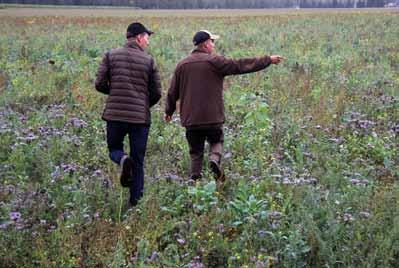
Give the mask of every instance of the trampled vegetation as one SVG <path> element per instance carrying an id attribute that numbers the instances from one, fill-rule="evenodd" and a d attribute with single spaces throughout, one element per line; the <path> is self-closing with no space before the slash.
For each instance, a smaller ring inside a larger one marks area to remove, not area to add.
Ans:
<path id="1" fill-rule="evenodd" d="M 203 17 L 84 18 L 46 17 L 0 17 L 0 267 L 358 267 L 399 267 L 399 147 L 399 15 L 393 12 L 369 11 L 338 13 L 292 13 L 272 15 Z M 224 165 L 228 179 L 223 186 L 216 186 L 208 170 L 200 183 L 194 186 L 186 184 L 189 157 L 183 130 L 175 119 L 171 125 L 162 122 L 163 104 L 153 109 L 151 131 L 146 160 L 146 189 L 144 198 L 134 210 L 125 210 L 126 191 L 118 184 L 118 169 L 107 157 L 104 122 L 100 118 L 105 98 L 94 90 L 93 81 L 102 54 L 108 49 L 123 45 L 125 28 L 133 20 L 139 20 L 155 31 L 149 50 L 159 64 L 165 91 L 175 64 L 192 50 L 191 39 L 195 31 L 205 28 L 223 36 L 217 44 L 219 53 L 232 57 L 241 57 L 268 54 L 283 54 L 288 60 L 263 72 L 227 78 L 225 91 L 226 112 Z"/>

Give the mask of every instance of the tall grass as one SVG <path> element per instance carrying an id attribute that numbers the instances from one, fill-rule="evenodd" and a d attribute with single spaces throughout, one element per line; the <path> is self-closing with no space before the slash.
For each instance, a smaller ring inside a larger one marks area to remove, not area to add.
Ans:
<path id="1" fill-rule="evenodd" d="M 247 16 L 188 17 L 83 18 L 51 17 L 0 17 L 0 203 L 0 266 L 5 267 L 338 267 L 397 267 L 399 256 L 399 187 L 398 133 L 399 129 L 399 17 L 394 13 L 368 10 L 342 13 L 303 13 Z M 281 54 L 289 59 L 262 72 L 227 78 L 225 96 L 226 115 L 224 165 L 228 179 L 225 185 L 216 187 L 207 168 L 201 182 L 194 186 L 186 185 L 189 157 L 183 129 L 176 123 L 166 124 L 162 121 L 163 103 L 154 108 L 146 161 L 145 196 L 136 208 L 127 211 L 123 204 L 128 194 L 118 185 L 118 170 L 108 158 L 105 140 L 105 127 L 100 118 L 105 98 L 93 89 L 93 80 L 102 54 L 109 49 L 123 45 L 125 28 L 133 20 L 139 20 L 157 33 L 152 37 L 149 51 L 157 61 L 165 92 L 176 63 L 190 52 L 192 34 L 203 27 L 223 36 L 217 43 L 217 52 L 230 57 L 247 57 L 266 54 Z"/>

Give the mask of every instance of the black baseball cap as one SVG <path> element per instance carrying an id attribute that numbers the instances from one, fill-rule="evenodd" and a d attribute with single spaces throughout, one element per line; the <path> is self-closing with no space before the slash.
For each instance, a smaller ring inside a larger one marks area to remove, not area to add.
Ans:
<path id="1" fill-rule="evenodd" d="M 138 22 L 133 22 L 135 23 L 132 23 L 128 26 L 126 36 L 127 38 L 134 37 L 138 35 L 143 33 L 147 33 L 149 35 L 155 33 L 149 30 L 142 24 Z"/>
<path id="2" fill-rule="evenodd" d="M 206 30 L 200 30 L 194 35 L 193 40 L 193 44 L 196 46 L 208 40 L 209 39 L 215 40 L 220 38 L 220 36 L 219 35 L 215 35 L 210 32 Z"/>

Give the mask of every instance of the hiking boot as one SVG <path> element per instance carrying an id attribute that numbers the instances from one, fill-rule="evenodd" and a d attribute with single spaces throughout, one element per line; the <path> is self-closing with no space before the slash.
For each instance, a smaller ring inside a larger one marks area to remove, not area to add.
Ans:
<path id="1" fill-rule="evenodd" d="M 198 181 L 200 181 L 200 180 L 202 177 L 202 175 L 190 175 L 190 176 L 186 182 L 187 185 L 190 186 L 195 186 Z"/>
<path id="2" fill-rule="evenodd" d="M 124 219 L 126 219 L 135 209 L 136 204 L 137 206 L 137 201 L 133 204 L 130 199 L 128 199 L 123 202 L 120 209 L 121 214 L 123 218 Z"/>
<path id="3" fill-rule="evenodd" d="M 218 162 L 214 160 L 210 160 L 209 163 L 210 168 L 213 173 L 214 173 L 214 177 L 217 182 L 224 182 L 225 180 L 225 176 L 223 170 Z"/>
<path id="4" fill-rule="evenodd" d="M 123 187 L 128 187 L 132 184 L 133 180 L 133 174 L 134 164 L 133 160 L 129 157 L 125 155 L 122 159 L 121 162 L 121 167 L 122 169 L 120 178 L 120 182 Z"/>
<path id="5" fill-rule="evenodd" d="M 189 177 L 189 180 L 197 181 L 201 179 L 202 177 L 202 175 L 194 175 L 196 174 L 192 175 Z"/>

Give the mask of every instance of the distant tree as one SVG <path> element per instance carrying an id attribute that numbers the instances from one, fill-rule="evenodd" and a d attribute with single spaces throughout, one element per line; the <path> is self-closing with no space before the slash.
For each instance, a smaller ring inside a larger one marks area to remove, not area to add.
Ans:
<path id="1" fill-rule="evenodd" d="M 386 4 L 395 0 L 0 0 L 0 3 L 41 4 L 68 5 L 100 5 L 123 6 L 134 6 L 146 9 L 171 8 L 180 8 L 184 9 L 193 8 L 271 8 L 294 7 L 298 6 L 302 8 L 313 8 L 317 7 L 330 8 L 350 8 L 355 7 L 359 8 L 364 7 L 382 7 Z"/>

